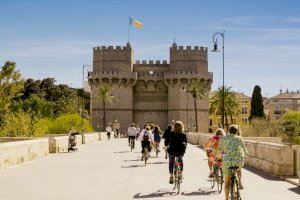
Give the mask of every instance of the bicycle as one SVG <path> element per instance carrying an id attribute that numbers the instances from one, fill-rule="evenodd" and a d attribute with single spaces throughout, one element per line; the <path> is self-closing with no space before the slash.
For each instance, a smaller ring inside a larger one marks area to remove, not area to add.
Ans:
<path id="1" fill-rule="evenodd" d="M 135 141 L 133 140 L 136 140 L 131 138 L 130 140 L 130 144 L 131 152 L 133 151 L 134 147 L 134 145 Z"/>
<path id="2" fill-rule="evenodd" d="M 229 189 L 230 200 L 241 200 L 239 188 L 239 180 L 237 176 L 237 170 L 240 168 L 236 166 L 229 168 L 230 172 L 230 176 Z"/>
<path id="3" fill-rule="evenodd" d="M 221 160 L 219 159 L 215 159 L 215 162 L 213 166 L 212 165 L 213 169 L 213 173 L 211 179 L 211 189 L 213 189 L 215 185 L 216 182 L 217 184 L 217 189 L 219 193 L 221 193 L 223 188 L 224 179 Z"/>
<path id="4" fill-rule="evenodd" d="M 180 192 L 180 185 L 182 181 L 182 178 L 180 172 L 181 171 L 180 168 L 181 163 L 177 160 L 180 158 L 176 157 L 175 157 L 173 169 L 174 177 L 174 186 L 173 190 L 176 190 L 177 187 L 177 194 L 181 193 Z"/>
<path id="5" fill-rule="evenodd" d="M 150 156 L 148 149 L 148 147 L 146 147 L 144 148 L 143 157 L 145 165 L 145 167 L 146 167 L 148 159 Z"/>
<path id="6" fill-rule="evenodd" d="M 168 147 L 166 146 L 164 147 L 165 153 L 165 159 L 169 158 L 168 157 Z"/>
<path id="7" fill-rule="evenodd" d="M 155 150 L 156 154 L 156 157 L 158 157 L 159 152 L 160 152 L 158 147 L 158 143 L 156 142 L 155 141 L 154 145 L 156 152 Z"/>

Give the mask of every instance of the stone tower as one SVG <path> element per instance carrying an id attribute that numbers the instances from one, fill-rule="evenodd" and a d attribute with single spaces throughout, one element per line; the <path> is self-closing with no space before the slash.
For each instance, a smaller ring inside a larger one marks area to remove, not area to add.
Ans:
<path id="1" fill-rule="evenodd" d="M 208 92 L 212 84 L 213 77 L 212 73 L 208 71 L 207 52 L 207 48 L 195 46 L 195 48 L 178 46 L 174 43 L 170 49 L 170 64 L 166 61 L 137 61 L 133 64 L 134 54 L 130 44 L 123 47 L 118 46 L 116 47 L 109 46 L 95 47 L 93 57 L 93 70 L 89 75 L 89 82 L 92 88 L 91 97 L 91 112 L 92 122 L 95 130 L 99 130 L 102 124 L 103 114 L 103 109 L 101 99 L 97 95 L 97 91 L 102 83 L 108 83 L 112 88 L 113 101 L 107 106 L 106 113 L 106 122 L 114 121 L 116 119 L 120 122 L 121 130 L 125 130 L 133 122 L 142 126 L 148 122 L 155 122 L 163 128 L 177 120 L 181 120 L 186 125 L 193 129 L 196 126 L 193 99 L 186 91 L 189 83 L 192 79 L 200 79 L 204 84 Z M 208 93 L 205 98 L 197 101 L 198 107 L 198 123 L 200 131 L 207 132 L 209 119 L 208 114 Z"/>

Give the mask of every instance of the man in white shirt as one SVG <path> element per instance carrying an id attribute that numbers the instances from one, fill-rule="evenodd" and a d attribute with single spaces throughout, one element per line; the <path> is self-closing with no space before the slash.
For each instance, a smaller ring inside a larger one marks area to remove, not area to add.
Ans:
<path id="1" fill-rule="evenodd" d="M 137 135 L 137 132 L 138 134 L 136 127 L 135 129 L 135 125 L 136 124 L 132 123 L 132 126 L 128 128 L 127 134 L 128 136 L 128 143 L 129 145 L 127 146 L 130 146 L 130 141 L 133 140 L 133 149 L 135 145 L 135 139 Z"/>
<path id="2" fill-rule="evenodd" d="M 107 124 L 106 129 L 108 139 L 110 139 L 110 137 L 112 130 L 110 126 L 108 125 Z"/>

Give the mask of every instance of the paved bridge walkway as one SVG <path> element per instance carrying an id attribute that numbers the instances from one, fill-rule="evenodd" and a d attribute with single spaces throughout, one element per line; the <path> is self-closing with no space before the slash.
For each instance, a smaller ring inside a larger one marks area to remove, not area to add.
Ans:
<path id="1" fill-rule="evenodd" d="M 145 168 L 140 160 L 140 144 L 134 152 L 130 152 L 125 139 L 115 139 L 108 141 L 103 141 L 82 146 L 77 153 L 67 153 L 53 154 L 47 157 L 4 170 L 0 171 L 0 200 L 7 200 L 114 200 L 137 199 L 201 199 L 209 200 L 224 199 L 224 194 L 216 194 L 215 191 L 208 189 L 210 184 L 207 180 L 208 171 L 204 152 L 195 146 L 189 145 L 184 159 L 185 163 L 184 178 L 182 186 L 182 193 L 176 196 L 172 191 L 172 186 L 168 184 L 168 176 L 167 161 L 160 154 L 158 158 L 150 158 L 149 163 Z M 300 200 L 300 189 L 295 186 L 288 183 L 265 175 L 261 175 L 256 172 L 244 170 L 244 184 L 245 188 L 242 192 L 242 198 L 249 200 L 267 199 L 274 200 Z"/>

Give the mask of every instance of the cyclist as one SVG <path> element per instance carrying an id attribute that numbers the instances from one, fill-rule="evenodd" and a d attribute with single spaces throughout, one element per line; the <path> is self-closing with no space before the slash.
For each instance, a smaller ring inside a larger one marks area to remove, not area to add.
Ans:
<path id="1" fill-rule="evenodd" d="M 170 124 L 165 131 L 162 137 L 164 140 L 164 148 L 166 151 L 165 159 L 167 159 L 167 146 L 169 145 L 170 137 L 170 136 L 172 132 L 172 127 Z"/>
<path id="2" fill-rule="evenodd" d="M 136 130 L 135 125 L 133 122 L 130 128 L 129 126 L 127 133 L 128 135 L 128 146 L 130 146 L 130 141 L 133 140 L 133 149 L 135 145 L 135 139 L 137 135 L 137 128 Z"/>
<path id="3" fill-rule="evenodd" d="M 169 183 L 172 184 L 173 184 L 173 172 L 175 157 L 178 157 L 178 161 L 180 162 L 180 175 L 182 178 L 183 172 L 183 159 L 182 159 L 185 153 L 186 148 L 187 144 L 187 138 L 185 133 L 184 132 L 184 126 L 182 122 L 180 121 L 176 121 L 174 126 L 174 130 L 172 134 L 170 134 L 170 138 L 169 142 L 167 146 L 169 146 L 168 150 L 169 156 L 169 170 L 170 176 Z"/>
<path id="4" fill-rule="evenodd" d="M 157 125 L 155 125 L 153 132 L 154 141 L 154 145 L 157 150 L 158 148 L 158 150 L 160 153 L 159 146 L 161 139 L 161 133 L 162 135 L 160 127 Z"/>
<path id="5" fill-rule="evenodd" d="M 151 150 L 151 142 L 152 144 L 154 140 L 153 137 L 152 133 L 149 126 L 145 125 L 145 128 L 140 132 L 138 140 L 141 140 L 141 145 L 142 149 L 141 154 L 142 152 L 142 156 L 141 160 L 143 160 L 143 158 L 144 148 L 148 148 L 148 152 L 152 151 Z"/>
<path id="6" fill-rule="evenodd" d="M 241 180 L 241 168 L 243 167 L 244 163 L 245 154 L 249 153 L 248 152 L 247 149 L 243 140 L 240 136 L 237 135 L 239 130 L 237 126 L 235 125 L 230 125 L 229 128 L 229 132 L 226 136 L 221 138 L 220 144 L 218 150 L 218 154 L 219 156 L 221 151 L 224 151 L 223 160 L 223 167 L 225 178 L 225 199 L 228 200 L 229 194 L 230 171 L 229 168 L 232 167 L 240 167 L 237 171 L 239 182 L 239 189 L 243 189 L 242 183 Z"/>
<path id="7" fill-rule="evenodd" d="M 215 134 L 211 137 L 209 139 L 204 146 L 204 150 L 206 151 L 208 159 L 209 175 L 209 177 L 212 177 L 213 175 L 213 171 L 212 166 L 214 165 L 215 161 L 215 156 L 217 155 L 217 151 L 219 146 L 219 144 L 221 137 L 225 136 L 225 132 L 222 128 L 218 128 L 215 132 Z"/>

